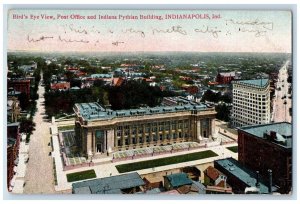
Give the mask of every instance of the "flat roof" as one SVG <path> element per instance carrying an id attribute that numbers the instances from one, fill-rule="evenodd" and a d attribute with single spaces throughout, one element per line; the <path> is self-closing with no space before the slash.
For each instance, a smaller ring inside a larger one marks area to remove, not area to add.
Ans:
<path id="1" fill-rule="evenodd" d="M 235 80 L 232 82 L 239 84 L 250 85 L 262 88 L 268 85 L 269 81 L 269 79 L 254 79 L 252 80 L 236 80 L 235 82 Z"/>
<path id="2" fill-rule="evenodd" d="M 239 129 L 254 136 L 261 138 L 264 138 L 264 134 L 267 133 L 269 134 L 271 130 L 272 131 L 276 132 L 276 140 L 274 140 L 281 143 L 274 143 L 280 145 L 287 148 L 291 148 L 292 146 L 292 127 L 291 123 L 285 122 L 280 122 L 278 123 L 262 124 L 258 125 L 244 126 L 246 127 L 237 128 Z"/>
<path id="3" fill-rule="evenodd" d="M 227 158 L 225 159 L 216 160 L 215 159 L 214 164 L 218 163 L 217 164 L 223 169 L 219 169 L 220 171 L 225 170 L 226 172 L 222 171 L 225 175 L 230 176 L 227 174 L 230 174 L 235 177 L 249 187 L 254 186 L 256 186 L 256 173 L 244 167 L 236 160 L 232 158 Z M 260 176 L 259 181 L 259 185 L 260 193 L 264 194 L 268 194 L 269 193 L 268 189 L 268 185 Z M 278 190 L 278 188 L 274 186 L 272 186 L 272 190 L 273 192 Z M 217 168 L 220 168 L 218 167 L 214 166 Z"/>
<path id="4" fill-rule="evenodd" d="M 114 111 L 110 109 L 105 109 L 100 105 L 96 102 L 92 103 L 78 103 L 74 105 L 78 108 L 80 115 L 81 116 L 82 116 L 84 120 L 91 120 L 112 119 L 118 117 L 134 116 L 143 115 L 163 114 L 166 113 L 173 113 L 185 111 L 199 110 L 199 111 L 208 109 L 206 105 L 201 103 L 194 104 L 190 104 L 171 106 L 160 106 L 143 108 L 135 109 L 128 109 L 118 110 Z"/>
<path id="5" fill-rule="evenodd" d="M 193 183 L 191 179 L 189 179 L 187 174 L 185 173 L 175 173 L 177 174 L 173 174 L 165 176 L 169 181 L 170 183 L 173 187 L 177 187 L 185 185 L 191 185 Z"/>
<path id="6" fill-rule="evenodd" d="M 118 175 L 118 176 L 107 177 L 103 178 L 90 180 L 74 183 L 72 185 L 73 193 L 76 194 L 76 193 L 80 194 L 118 194 L 122 193 L 121 189 L 126 189 L 134 187 L 141 186 L 145 184 L 143 180 L 141 178 L 138 173 L 134 172 L 134 173 Z"/>

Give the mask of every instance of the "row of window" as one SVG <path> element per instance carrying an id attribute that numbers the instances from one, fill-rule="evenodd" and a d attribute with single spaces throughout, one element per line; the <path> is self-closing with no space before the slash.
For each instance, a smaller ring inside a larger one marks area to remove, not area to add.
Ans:
<path id="1" fill-rule="evenodd" d="M 158 141 L 162 141 L 165 139 L 169 140 L 173 139 L 182 138 L 188 138 L 190 135 L 187 133 L 183 133 L 179 132 L 178 135 L 175 133 L 171 134 L 173 135 L 167 134 L 164 139 L 164 137 L 163 134 L 155 135 L 154 134 L 152 138 L 149 136 L 145 136 L 145 142 L 143 137 L 138 137 L 126 138 L 124 140 L 124 145 L 122 138 L 118 138 L 117 142 L 117 146 L 120 146 L 134 144 L 143 144 L 144 142 L 148 143 L 153 141 L 154 142 Z"/>
<path id="2" fill-rule="evenodd" d="M 254 99 L 250 99 L 249 101 L 249 99 L 245 99 L 240 97 L 235 97 L 237 98 L 233 98 L 233 102 L 237 102 L 242 103 L 242 102 L 247 103 L 257 104 L 261 105 L 261 104 L 265 105 L 266 104 L 265 99 L 259 100 L 255 99 L 254 101 Z"/>
<path id="3" fill-rule="evenodd" d="M 261 110 L 262 109 L 256 109 L 247 107 L 241 108 L 243 107 L 234 107 L 233 110 L 233 112 L 237 112 L 239 111 L 245 113 L 254 114 L 256 115 L 260 113 L 266 113 L 266 110 L 265 109 Z"/>
<path id="4" fill-rule="evenodd" d="M 145 133 L 145 134 L 153 132 L 162 131 L 176 131 L 176 124 L 166 125 L 162 125 L 159 123 L 158 127 L 156 126 L 152 126 L 152 128 L 146 126 L 145 128 L 145 132 L 144 133 L 144 128 L 140 126 L 141 127 L 133 126 L 131 129 L 131 134 L 134 135 L 138 133 L 138 134 L 142 134 Z M 124 127 L 123 132 L 124 130 L 124 135 L 128 135 L 130 134 L 130 130 L 128 126 L 128 129 L 127 126 L 118 126 L 115 130 L 117 136 L 121 136 L 122 134 L 122 127 Z M 182 124 L 183 123 L 180 123 L 178 125 L 178 129 L 184 129 L 184 130 L 188 129 L 189 125 L 188 121 Z"/>

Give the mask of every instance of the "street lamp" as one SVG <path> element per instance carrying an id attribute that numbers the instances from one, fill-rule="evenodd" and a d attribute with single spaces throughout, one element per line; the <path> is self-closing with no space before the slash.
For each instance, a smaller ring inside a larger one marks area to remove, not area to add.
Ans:
<path id="1" fill-rule="evenodd" d="M 286 121 L 286 107 L 287 101 L 285 99 L 284 103 L 285 107 L 285 123 Z"/>

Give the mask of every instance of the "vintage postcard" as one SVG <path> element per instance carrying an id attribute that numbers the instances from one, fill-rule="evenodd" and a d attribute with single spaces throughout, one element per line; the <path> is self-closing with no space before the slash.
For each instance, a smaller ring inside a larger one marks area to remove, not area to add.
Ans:
<path id="1" fill-rule="evenodd" d="M 292 194 L 292 140 L 292 76 L 293 72 L 292 49 L 292 12 L 287 10 L 104 10 L 87 10 L 13 9 L 8 11 L 7 50 L 7 188 L 10 193 L 31 194 L 147 194 L 152 195 L 194 194 L 200 197 L 206 194 Z"/>

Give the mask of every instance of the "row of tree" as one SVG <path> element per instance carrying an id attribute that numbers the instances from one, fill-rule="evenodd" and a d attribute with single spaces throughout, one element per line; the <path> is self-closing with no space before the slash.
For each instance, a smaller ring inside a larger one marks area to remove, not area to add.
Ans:
<path id="1" fill-rule="evenodd" d="M 140 81 L 128 81 L 117 87 L 111 86 L 106 86 L 99 82 L 95 83 L 93 87 L 76 90 L 56 91 L 50 91 L 45 93 L 45 100 L 46 112 L 49 117 L 54 116 L 63 115 L 64 113 L 69 114 L 73 113 L 73 107 L 75 103 L 99 102 L 101 105 L 106 106 L 110 105 L 112 110 L 126 109 L 137 108 L 141 106 L 148 106 L 152 107 L 160 104 L 163 97 L 170 96 L 174 96 L 173 92 L 162 91 L 157 87 L 153 87 L 149 86 L 146 82 Z"/>

